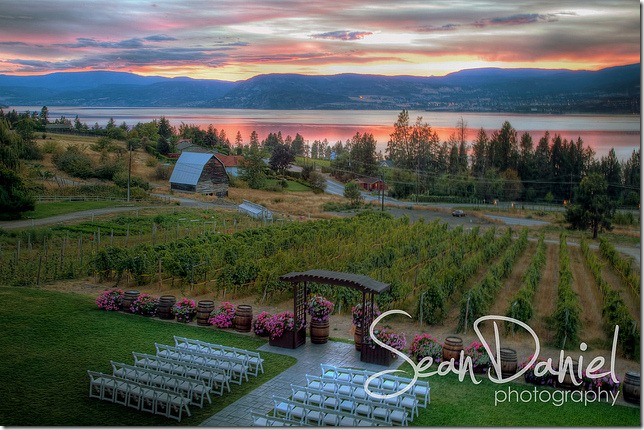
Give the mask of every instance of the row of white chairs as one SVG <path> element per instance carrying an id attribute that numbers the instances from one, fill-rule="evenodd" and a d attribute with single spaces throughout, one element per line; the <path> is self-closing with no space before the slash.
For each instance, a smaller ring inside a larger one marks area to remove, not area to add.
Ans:
<path id="1" fill-rule="evenodd" d="M 400 408 L 409 413 L 409 421 L 413 420 L 414 416 L 418 416 L 418 401 L 415 396 L 405 393 L 385 399 L 378 398 L 370 396 L 364 388 L 364 384 L 348 381 L 339 381 L 324 375 L 310 375 L 305 375 L 307 382 L 307 387 L 327 393 L 336 394 L 362 400 L 374 405 L 382 405 L 386 407 Z M 383 394 L 393 394 L 393 391 L 384 390 Z M 370 391 L 380 388 L 382 392 L 382 387 L 370 387 Z"/>
<path id="2" fill-rule="evenodd" d="M 251 417 L 253 421 L 253 426 L 259 427 L 280 426 L 312 426 L 305 422 L 296 421 L 280 417 L 272 416 L 261 414 L 251 411 Z"/>
<path id="3" fill-rule="evenodd" d="M 368 378 L 376 373 L 362 369 L 355 369 L 340 367 L 328 364 L 321 364 L 322 374 L 325 376 L 331 377 L 339 381 L 351 381 L 356 383 L 363 384 Z M 412 383 L 412 379 L 407 377 L 397 376 L 399 375 L 391 374 L 380 375 L 377 379 L 371 381 L 369 387 L 377 387 L 379 390 L 389 392 L 397 392 Z M 426 407 L 430 402 L 430 387 L 428 381 L 416 380 L 407 392 L 413 394 L 418 399 L 420 407 Z"/>
<path id="4" fill-rule="evenodd" d="M 118 377 L 88 370 L 90 380 L 89 397 L 107 401 L 170 418 L 180 421 L 184 412 L 190 417 L 189 405 L 191 400 L 178 393 L 164 389 L 143 384 Z"/>
<path id="5" fill-rule="evenodd" d="M 205 400 L 212 403 L 209 393 L 213 387 L 207 385 L 202 381 L 175 375 L 118 362 L 110 361 L 113 371 L 113 375 L 127 380 L 151 387 L 163 389 L 177 393 L 190 400 L 191 404 L 202 408 Z"/>
<path id="6" fill-rule="evenodd" d="M 225 388 L 230 393 L 230 381 L 232 373 L 230 369 L 214 368 L 172 359 L 133 351 L 134 363 L 137 367 L 159 371 L 171 374 L 199 380 L 212 387 L 211 392 L 222 396 Z"/>
<path id="7" fill-rule="evenodd" d="M 290 399 L 301 403 L 331 410 L 338 413 L 358 416 L 378 422 L 382 422 L 383 425 L 407 425 L 410 420 L 408 411 L 396 404 L 374 399 L 368 396 L 358 397 L 331 392 L 319 389 L 291 384 L 292 397 Z"/>
<path id="8" fill-rule="evenodd" d="M 263 360 L 258 352 L 250 351 L 244 349 L 222 345 L 210 343 L 198 340 L 178 336 L 174 336 L 175 346 L 199 352 L 210 354 L 216 356 L 223 356 L 236 357 L 242 359 L 249 364 L 249 373 L 254 376 L 258 376 L 259 372 L 264 373 L 263 364 Z"/>
<path id="9" fill-rule="evenodd" d="M 248 382 L 248 363 L 246 359 L 235 357 L 215 356 L 205 353 L 198 352 L 179 347 L 155 343 L 156 355 L 160 357 L 168 358 L 193 364 L 198 364 L 204 366 L 223 369 L 230 370 L 233 377 L 230 381 L 241 385 L 244 379 Z"/>
<path id="10" fill-rule="evenodd" d="M 391 425 L 381 420 L 374 420 L 364 416 L 355 415 L 337 410 L 315 406 L 277 396 L 273 396 L 273 401 L 274 405 L 273 412 L 273 417 L 281 417 L 287 420 L 298 422 L 298 425 L 311 425 L 320 426 L 324 425 L 335 426 L 349 426 L 353 427 L 360 426 L 386 426 Z"/>

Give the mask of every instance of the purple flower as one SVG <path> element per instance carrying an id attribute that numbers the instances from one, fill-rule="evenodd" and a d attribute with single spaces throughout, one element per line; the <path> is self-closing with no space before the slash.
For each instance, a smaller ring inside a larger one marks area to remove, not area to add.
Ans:
<path id="1" fill-rule="evenodd" d="M 96 299 L 96 303 L 99 309 L 103 309 L 109 311 L 117 311 L 122 309 L 122 303 L 124 295 L 123 290 L 119 289 L 112 289 L 104 292 Z"/>
<path id="2" fill-rule="evenodd" d="M 322 296 L 318 295 L 312 297 L 309 301 L 307 306 L 307 310 L 312 319 L 315 320 L 324 322 L 329 320 L 329 315 L 333 312 L 334 308 L 334 304 Z"/>
<path id="3" fill-rule="evenodd" d="M 227 301 L 221 303 L 219 307 L 215 310 L 211 312 L 208 322 L 213 325 L 219 328 L 228 328 L 232 327 L 235 315 L 235 308 L 233 304 Z"/>

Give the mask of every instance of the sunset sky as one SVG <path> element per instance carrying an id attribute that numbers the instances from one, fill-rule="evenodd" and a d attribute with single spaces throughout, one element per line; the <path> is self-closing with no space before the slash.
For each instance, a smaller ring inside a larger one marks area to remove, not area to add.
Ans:
<path id="1" fill-rule="evenodd" d="M 127 71 L 141 74 L 231 80 L 239 80 L 266 73 L 334 74 L 347 72 L 393 75 L 442 75 L 462 69 L 484 67 L 529 67 L 597 70 L 606 67 L 640 62 L 640 3 L 633 0 L 572 1 L 560 0 L 495 1 L 417 0 L 380 1 L 376 0 L 283 0 L 135 1 L 131 0 L 91 1 L 0 1 L 0 74 L 42 74 L 60 71 L 100 70 Z"/>

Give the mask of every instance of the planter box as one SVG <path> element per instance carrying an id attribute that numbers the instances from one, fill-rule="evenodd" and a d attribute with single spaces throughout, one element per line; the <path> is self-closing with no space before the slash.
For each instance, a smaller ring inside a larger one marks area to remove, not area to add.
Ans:
<path id="1" fill-rule="evenodd" d="M 391 352 L 375 344 L 375 349 L 370 346 L 363 344 L 361 350 L 361 356 L 360 360 L 367 363 L 371 363 L 386 366 L 390 365 L 394 358 Z"/>
<path id="2" fill-rule="evenodd" d="M 279 338 L 274 339 L 269 337 L 269 345 L 284 348 L 294 349 L 302 345 L 306 342 L 306 328 L 302 328 L 296 332 L 292 331 L 285 331 L 283 335 Z"/>

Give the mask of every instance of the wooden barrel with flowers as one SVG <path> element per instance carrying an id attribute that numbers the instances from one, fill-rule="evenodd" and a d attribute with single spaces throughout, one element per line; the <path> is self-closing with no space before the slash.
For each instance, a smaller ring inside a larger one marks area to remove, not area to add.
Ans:
<path id="1" fill-rule="evenodd" d="M 207 326 L 211 325 L 209 321 L 210 314 L 214 309 L 214 301 L 210 300 L 200 300 L 198 303 L 196 313 L 197 324 L 200 326 Z"/>
<path id="2" fill-rule="evenodd" d="M 253 314 L 252 310 L 252 306 L 248 305 L 238 305 L 235 310 L 235 314 L 234 321 L 235 330 L 239 332 L 250 332 L 252 325 Z"/>
<path id="3" fill-rule="evenodd" d="M 130 290 L 125 292 L 123 298 L 122 302 L 123 310 L 126 312 L 131 313 L 131 306 L 137 299 L 140 294 L 141 293 L 137 290 Z"/>
<path id="4" fill-rule="evenodd" d="M 172 308 L 176 301 L 176 297 L 172 295 L 165 295 L 160 297 L 159 302 L 157 309 L 157 314 L 160 319 L 165 319 L 170 320 L 175 318 L 172 312 Z"/>
<path id="5" fill-rule="evenodd" d="M 462 338 L 455 336 L 448 336 L 445 341 L 442 352 L 443 361 L 449 361 L 453 358 L 456 365 L 458 365 L 460 358 L 460 354 L 463 349 L 463 342 Z"/>

